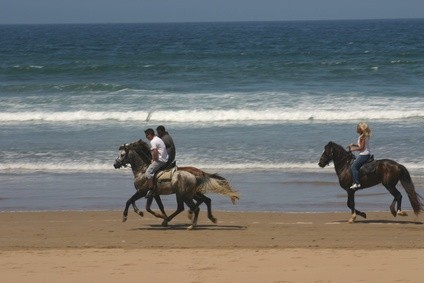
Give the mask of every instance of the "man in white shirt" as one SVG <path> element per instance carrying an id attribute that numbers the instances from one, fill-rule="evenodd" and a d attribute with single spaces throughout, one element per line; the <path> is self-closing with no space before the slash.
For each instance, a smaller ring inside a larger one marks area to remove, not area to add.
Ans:
<path id="1" fill-rule="evenodd" d="M 149 190 L 147 196 L 151 196 L 153 194 L 152 190 L 154 189 L 154 183 L 153 177 L 154 179 L 155 174 L 158 170 L 166 165 L 168 160 L 168 155 L 165 144 L 160 138 L 156 136 L 153 129 L 150 128 L 145 131 L 146 138 L 150 141 L 150 147 L 152 156 L 152 160 L 146 171 L 147 183 Z"/>

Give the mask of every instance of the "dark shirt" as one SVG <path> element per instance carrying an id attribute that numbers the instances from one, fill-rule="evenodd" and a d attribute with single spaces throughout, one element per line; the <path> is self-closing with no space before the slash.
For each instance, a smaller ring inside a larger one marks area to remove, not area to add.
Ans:
<path id="1" fill-rule="evenodd" d="M 169 158 L 167 164 L 171 164 L 175 159 L 176 153 L 176 151 L 174 143 L 172 137 L 166 132 L 161 138 L 163 141 L 165 143 Z"/>

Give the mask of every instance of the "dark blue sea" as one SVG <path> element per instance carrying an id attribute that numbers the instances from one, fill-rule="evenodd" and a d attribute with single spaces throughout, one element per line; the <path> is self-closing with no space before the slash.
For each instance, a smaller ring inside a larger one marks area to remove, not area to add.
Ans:
<path id="1" fill-rule="evenodd" d="M 424 19 L 408 20 L 315 21 L 279 22 L 47 25 L 0 25 L 0 211 L 77 210 L 121 210 L 125 202 L 134 192 L 131 169 L 114 169 L 112 165 L 121 144 L 143 139 L 146 128 L 164 125 L 176 142 L 178 164 L 195 166 L 212 173 L 216 172 L 228 178 L 241 195 L 239 203 L 234 206 L 224 196 L 212 195 L 214 209 L 236 211 L 267 211 L 298 212 L 347 211 L 345 192 L 339 187 L 333 166 L 320 169 L 317 164 L 325 144 L 331 140 L 344 146 L 357 140 L 356 123 L 366 121 L 372 129 L 371 149 L 376 158 L 390 158 L 402 163 L 409 169 L 418 191 L 424 196 Z M 387 210 L 392 198 L 382 186 L 357 192 L 357 208 L 365 210 Z M 174 196 L 166 196 L 165 201 L 166 208 L 173 210 L 176 206 Z M 411 207 L 404 197 L 405 209 Z"/>

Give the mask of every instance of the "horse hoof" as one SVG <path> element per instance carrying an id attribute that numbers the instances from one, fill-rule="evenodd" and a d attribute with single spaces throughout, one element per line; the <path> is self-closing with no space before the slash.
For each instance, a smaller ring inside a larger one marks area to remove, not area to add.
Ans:
<path id="1" fill-rule="evenodd" d="M 161 225 L 163 227 L 168 227 L 168 222 L 167 221 L 163 221 Z"/>
<path id="2" fill-rule="evenodd" d="M 193 230 L 195 228 L 193 227 L 195 226 L 191 225 L 186 229 L 189 230 Z"/>
<path id="3" fill-rule="evenodd" d="M 218 222 L 217 218 L 213 217 L 209 218 L 211 220 L 211 222 L 216 224 Z"/>
<path id="4" fill-rule="evenodd" d="M 392 209 L 390 210 L 392 215 L 395 217 L 399 214 L 393 209 Z"/>
<path id="5" fill-rule="evenodd" d="M 127 221 L 127 217 L 124 216 L 122 219 L 122 222 L 126 222 Z"/>
<path id="6" fill-rule="evenodd" d="M 349 219 L 348 223 L 349 223 L 351 224 L 355 222 L 356 218 L 356 214 L 352 215 L 353 216 Z"/>
<path id="7" fill-rule="evenodd" d="M 397 211 L 396 215 L 403 216 L 408 216 L 407 212 L 399 210 L 400 211 Z"/>
<path id="8" fill-rule="evenodd" d="M 144 213 L 141 211 L 139 211 L 137 212 L 139 216 L 144 217 Z"/>
<path id="9" fill-rule="evenodd" d="M 367 218 L 367 217 L 366 213 L 362 212 L 358 214 L 360 216 L 365 219 Z"/>

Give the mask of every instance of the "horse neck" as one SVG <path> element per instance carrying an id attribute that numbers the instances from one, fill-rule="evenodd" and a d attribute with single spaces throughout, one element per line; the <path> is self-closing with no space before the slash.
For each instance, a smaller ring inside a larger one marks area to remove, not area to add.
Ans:
<path id="1" fill-rule="evenodd" d="M 136 176 L 141 173 L 143 173 L 144 174 L 148 166 L 143 160 L 134 150 L 130 150 L 129 155 L 130 162 L 131 166 L 134 176 Z"/>
<path id="2" fill-rule="evenodd" d="M 333 160 L 336 172 L 339 173 L 347 168 L 350 168 L 350 161 L 352 158 L 349 153 L 343 150 L 338 150 L 334 152 L 333 153 Z"/>

